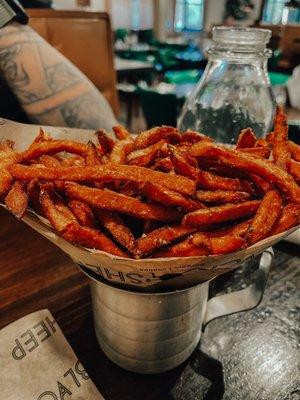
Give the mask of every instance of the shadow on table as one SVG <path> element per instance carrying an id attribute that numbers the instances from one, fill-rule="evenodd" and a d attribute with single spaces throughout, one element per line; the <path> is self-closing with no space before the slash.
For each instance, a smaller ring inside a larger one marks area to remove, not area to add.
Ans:
<path id="1" fill-rule="evenodd" d="M 210 385 L 206 393 L 203 398 L 203 400 L 217 400 L 222 399 L 224 392 L 223 367 L 221 362 L 208 355 L 199 349 L 196 349 L 192 355 L 189 361 L 190 365 L 197 374 L 209 379 Z"/>
<path id="2" fill-rule="evenodd" d="M 106 399 L 111 400 L 119 399 L 126 400 L 187 400 L 194 400 L 195 398 L 203 400 L 222 400 L 224 392 L 223 371 L 222 363 L 197 349 L 188 360 L 178 367 L 165 373 L 154 375 L 146 375 L 131 373 L 120 368 L 113 364 L 103 355 L 102 360 L 102 379 L 92 374 L 90 375 Z M 111 381 L 109 387 L 106 386 L 107 378 L 103 383 L 103 371 L 105 375 L 109 372 Z"/>

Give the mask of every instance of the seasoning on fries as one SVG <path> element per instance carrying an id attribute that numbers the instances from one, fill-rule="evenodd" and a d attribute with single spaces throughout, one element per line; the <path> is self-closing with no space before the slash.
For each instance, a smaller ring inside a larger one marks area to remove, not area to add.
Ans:
<path id="1" fill-rule="evenodd" d="M 282 110 L 278 108 L 275 118 L 274 131 L 267 135 L 266 139 L 257 138 L 250 128 L 242 129 L 235 149 L 216 144 L 208 136 L 189 130 L 180 134 L 176 128 L 166 126 L 156 127 L 141 133 L 135 138 L 122 126 L 114 127 L 115 141 L 103 130 L 96 131 L 95 142 L 81 143 L 74 141 L 53 139 L 42 130 L 27 150 L 20 153 L 14 151 L 12 141 L 0 142 L 0 198 L 10 212 L 22 219 L 28 207 L 49 220 L 57 234 L 74 245 L 107 252 L 116 256 L 128 258 L 185 257 L 227 254 L 252 245 L 267 237 L 280 233 L 300 224 L 300 146 L 288 140 L 286 117 Z"/>

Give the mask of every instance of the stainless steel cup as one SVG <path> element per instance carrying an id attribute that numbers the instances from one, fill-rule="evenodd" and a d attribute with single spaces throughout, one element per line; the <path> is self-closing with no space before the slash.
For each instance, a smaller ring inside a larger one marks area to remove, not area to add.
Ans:
<path id="1" fill-rule="evenodd" d="M 140 373 L 160 373 L 172 369 L 186 360 L 196 347 L 200 339 L 202 328 L 214 318 L 249 309 L 255 307 L 260 301 L 264 291 L 273 257 L 273 252 L 271 248 L 262 254 L 255 280 L 252 285 L 245 289 L 228 294 L 217 296 L 207 301 L 209 281 L 187 289 L 160 293 L 141 293 L 117 288 L 96 280 L 87 268 L 81 268 L 86 274 L 92 278 L 91 288 L 96 336 L 103 351 L 113 362 L 127 370 Z"/>

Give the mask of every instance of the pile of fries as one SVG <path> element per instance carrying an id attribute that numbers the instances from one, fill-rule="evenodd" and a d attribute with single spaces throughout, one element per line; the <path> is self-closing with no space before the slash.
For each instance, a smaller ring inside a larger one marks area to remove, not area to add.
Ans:
<path id="1" fill-rule="evenodd" d="M 75 245 L 99 250 L 122 257 L 131 258 L 183 257 L 227 254 L 249 246 L 267 237 L 286 231 L 300 223 L 300 146 L 288 140 L 288 130 L 285 113 L 278 108 L 275 116 L 274 131 L 267 135 L 266 139 L 257 139 L 250 128 L 244 129 L 240 134 L 235 148 L 218 145 L 209 137 L 190 130 L 180 134 L 176 128 L 165 126 L 150 129 L 133 138 L 121 125 L 114 128 L 115 141 L 102 129 L 95 133 L 96 141 L 85 144 L 73 141 L 52 139 L 42 130 L 27 150 L 22 152 L 15 152 L 13 142 L 7 141 L 0 143 L 0 195 L 8 210 L 18 218 L 22 218 L 28 207 L 41 216 L 48 219 L 58 235 Z"/>

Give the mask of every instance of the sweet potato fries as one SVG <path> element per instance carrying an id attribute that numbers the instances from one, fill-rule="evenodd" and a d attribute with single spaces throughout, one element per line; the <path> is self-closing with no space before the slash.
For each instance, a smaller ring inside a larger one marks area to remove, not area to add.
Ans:
<path id="1" fill-rule="evenodd" d="M 282 110 L 278 108 L 275 118 L 274 131 L 264 139 L 258 139 L 249 127 L 241 132 L 235 149 L 215 144 L 211 138 L 193 131 L 179 132 L 176 128 L 165 126 L 152 128 L 134 138 L 121 126 L 114 127 L 115 140 L 103 130 L 95 132 L 95 140 L 86 144 L 68 140 L 54 140 L 42 131 L 26 151 L 19 153 L 14 150 L 11 141 L 0 143 L 0 198 L 10 212 L 22 219 L 28 207 L 49 221 L 58 235 L 75 245 L 100 250 L 124 258 L 205 256 L 230 253 L 254 244 L 267 237 L 286 231 L 300 223 L 300 146 L 288 140 L 286 117 Z"/>

